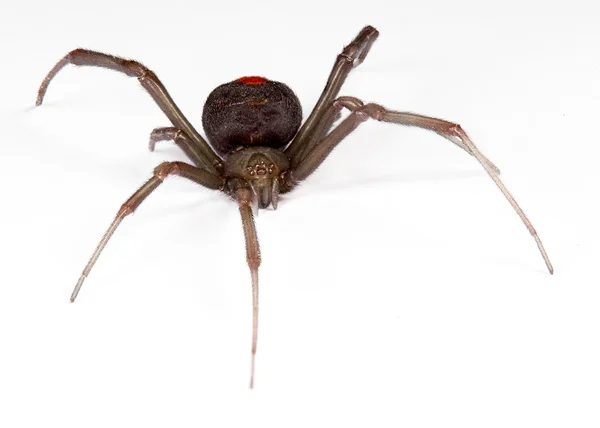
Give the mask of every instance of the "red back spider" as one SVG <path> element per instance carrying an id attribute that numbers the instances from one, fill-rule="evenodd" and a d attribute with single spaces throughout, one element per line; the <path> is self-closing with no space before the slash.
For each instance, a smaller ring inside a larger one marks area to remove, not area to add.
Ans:
<path id="1" fill-rule="evenodd" d="M 247 259 L 252 280 L 253 329 L 251 351 L 251 388 L 253 384 L 258 322 L 258 270 L 261 260 L 253 213 L 258 208 L 277 207 L 279 194 L 289 192 L 300 182 L 312 174 L 338 144 L 362 123 L 369 119 L 422 128 L 438 133 L 474 157 L 491 177 L 517 213 L 535 240 L 550 273 L 554 271 L 539 237 L 525 214 L 499 178 L 500 171 L 479 151 L 460 125 L 443 120 L 407 112 L 393 111 L 373 103 L 365 104 L 357 98 L 337 95 L 351 69 L 362 63 L 379 34 L 375 28 L 367 25 L 337 57 L 325 87 L 314 109 L 301 127 L 301 107 L 298 99 L 291 89 L 284 84 L 256 76 L 244 77 L 217 87 L 208 97 L 203 110 L 203 124 L 209 143 L 196 130 L 178 108 L 163 85 L 153 72 L 138 62 L 84 49 L 76 49 L 61 59 L 45 78 L 38 92 L 37 105 L 41 104 L 50 81 L 67 64 L 101 67 L 118 71 L 137 78 L 172 123 L 173 127 L 155 129 L 150 135 L 150 151 L 158 141 L 173 140 L 187 155 L 194 165 L 182 162 L 165 162 L 156 167 L 152 177 L 123 204 L 86 265 L 71 296 L 73 303 L 83 283 L 106 244 L 123 219 L 130 214 L 170 175 L 179 175 L 208 188 L 220 190 L 238 203 L 245 237 Z M 337 126 L 333 126 L 344 108 L 351 113 Z"/>

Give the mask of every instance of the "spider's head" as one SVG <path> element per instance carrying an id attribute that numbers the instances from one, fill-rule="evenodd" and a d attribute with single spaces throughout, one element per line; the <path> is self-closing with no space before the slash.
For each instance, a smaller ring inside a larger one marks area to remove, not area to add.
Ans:
<path id="1" fill-rule="evenodd" d="M 211 92 L 206 101 L 203 112 L 203 126 L 207 137 L 213 147 L 222 157 L 226 157 L 236 148 L 242 146 L 265 146 L 282 149 L 290 141 L 296 133 L 301 123 L 302 113 L 300 103 L 293 91 L 285 84 L 257 76 L 249 76 L 219 86 Z"/>
<path id="2" fill-rule="evenodd" d="M 268 147 L 247 147 L 236 151 L 227 158 L 225 164 L 225 174 L 228 179 L 241 179 L 251 187 L 258 203 L 259 208 L 265 208 L 272 204 L 275 209 L 277 206 L 277 200 L 281 185 L 281 174 L 288 170 L 290 166 L 288 158 L 279 150 Z"/>

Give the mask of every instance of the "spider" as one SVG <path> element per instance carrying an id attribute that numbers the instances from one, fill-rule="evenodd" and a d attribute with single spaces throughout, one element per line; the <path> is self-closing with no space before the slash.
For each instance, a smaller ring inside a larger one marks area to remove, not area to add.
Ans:
<path id="1" fill-rule="evenodd" d="M 499 178 L 500 170 L 479 151 L 460 125 L 440 119 L 407 112 L 389 110 L 375 103 L 365 103 L 354 97 L 337 95 L 351 70 L 363 62 L 379 33 L 373 26 L 366 26 L 338 55 L 321 96 L 303 125 L 301 106 L 297 97 L 287 85 L 258 76 L 247 76 L 219 86 L 210 93 L 204 106 L 202 122 L 207 138 L 203 138 L 185 117 L 155 74 L 139 62 L 85 49 L 73 50 L 60 60 L 43 81 L 39 89 L 36 105 L 41 105 L 51 79 L 66 65 L 95 66 L 118 71 L 137 78 L 172 123 L 173 127 L 157 128 L 151 133 L 149 147 L 152 152 L 157 142 L 172 140 L 185 152 L 194 165 L 183 162 L 163 162 L 155 168 L 153 174 L 121 207 L 87 263 L 71 295 L 71 302 L 75 301 L 83 283 L 109 240 L 123 219 L 132 213 L 169 175 L 179 175 L 207 188 L 219 190 L 237 202 L 244 230 L 247 263 L 251 272 L 253 318 L 250 387 L 253 388 L 258 326 L 258 271 L 261 259 L 254 219 L 258 209 L 277 208 L 279 195 L 289 192 L 316 170 L 338 144 L 362 123 L 369 119 L 430 130 L 449 140 L 475 158 L 499 188 L 534 238 L 550 273 L 553 268 L 540 239 L 530 221 Z M 351 113 L 335 127 L 344 108 Z"/>

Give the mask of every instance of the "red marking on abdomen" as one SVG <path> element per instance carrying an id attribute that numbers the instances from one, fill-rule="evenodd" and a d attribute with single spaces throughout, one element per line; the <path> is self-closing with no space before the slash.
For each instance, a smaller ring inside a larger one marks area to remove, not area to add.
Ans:
<path id="1" fill-rule="evenodd" d="M 252 85 L 257 85 L 266 83 L 268 81 L 266 78 L 259 76 L 246 76 L 238 79 L 237 81 L 243 84 Z"/>

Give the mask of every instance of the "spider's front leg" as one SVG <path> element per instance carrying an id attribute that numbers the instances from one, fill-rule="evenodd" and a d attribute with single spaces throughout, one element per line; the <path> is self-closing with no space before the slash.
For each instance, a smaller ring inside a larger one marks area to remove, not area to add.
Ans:
<path id="1" fill-rule="evenodd" d="M 189 137 L 194 148 L 201 156 L 202 166 L 211 173 L 218 174 L 222 167 L 222 161 L 186 118 L 177 106 L 164 86 L 153 72 L 139 62 L 85 49 L 77 49 L 70 52 L 56 64 L 43 81 L 38 91 L 36 105 L 41 105 L 49 84 L 58 72 L 69 63 L 80 66 L 93 66 L 105 68 L 124 73 L 129 76 L 137 78 L 140 83 L 148 92 L 175 127 L 182 130 Z"/>
<path id="2" fill-rule="evenodd" d="M 258 271 L 261 261 L 260 251 L 254 218 L 253 214 L 254 208 L 258 202 L 256 197 L 250 188 L 245 186 L 237 188 L 235 183 L 229 183 L 233 185 L 233 194 L 239 205 L 239 211 L 241 215 L 246 247 L 246 255 L 247 263 L 250 269 L 252 281 L 252 297 L 253 319 L 251 357 L 251 369 L 250 388 L 253 388 L 254 381 L 255 359 L 257 347 L 258 327 L 258 295 L 259 291 L 258 284 Z"/>
<path id="3" fill-rule="evenodd" d="M 74 302 L 86 278 L 106 245 L 123 219 L 134 212 L 137 208 L 164 180 L 168 175 L 179 175 L 210 189 L 223 190 L 225 185 L 225 180 L 219 176 L 215 175 L 204 170 L 182 162 L 164 162 L 155 168 L 153 176 L 124 203 L 119 210 L 113 221 L 103 236 L 83 271 L 71 295 L 71 302 Z"/>
<path id="4" fill-rule="evenodd" d="M 355 38 L 338 56 L 320 97 L 311 113 L 285 151 L 286 155 L 292 160 L 292 166 L 296 166 L 319 140 L 321 136 L 318 130 L 324 126 L 328 128 L 332 125 L 335 118 L 327 115 L 328 110 L 351 70 L 363 62 L 380 33 L 372 26 L 365 26 Z"/>
<path id="5" fill-rule="evenodd" d="M 407 112 L 392 111 L 374 103 L 364 104 L 356 98 L 342 97 L 330 107 L 330 111 L 342 106 L 351 110 L 351 114 L 335 128 L 312 149 L 287 176 L 286 184 L 288 188 L 292 187 L 298 182 L 303 180 L 313 173 L 339 143 L 362 123 L 370 118 L 380 121 L 409 126 L 413 126 L 433 131 L 453 142 L 475 157 L 498 187 L 521 219 L 533 237 L 550 273 L 554 272 L 552 264 L 534 227 L 509 191 L 499 178 L 497 169 L 477 148 L 460 125 L 439 119 Z"/>

